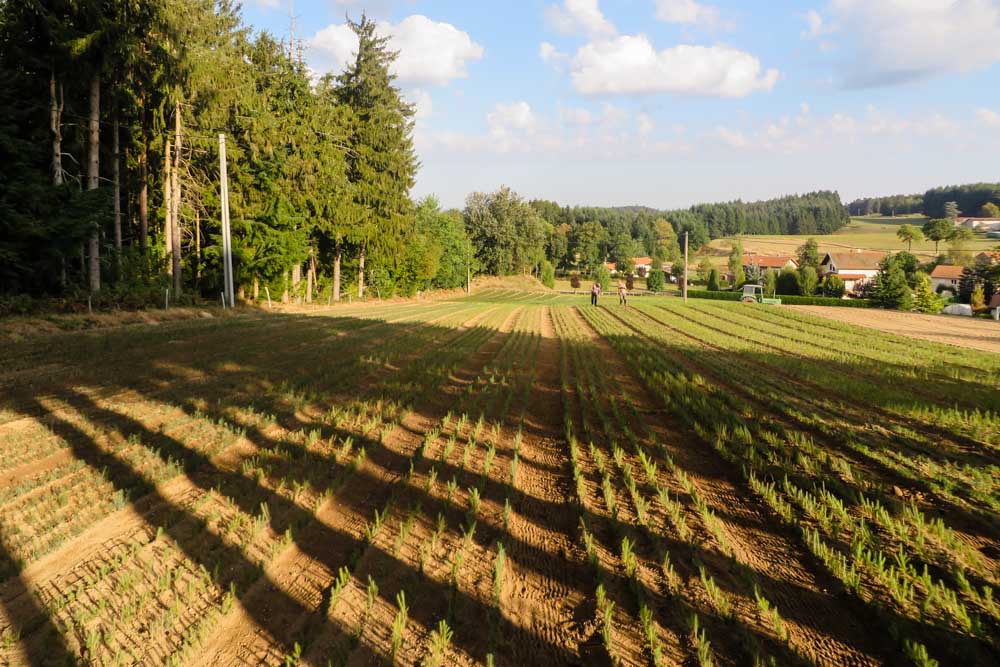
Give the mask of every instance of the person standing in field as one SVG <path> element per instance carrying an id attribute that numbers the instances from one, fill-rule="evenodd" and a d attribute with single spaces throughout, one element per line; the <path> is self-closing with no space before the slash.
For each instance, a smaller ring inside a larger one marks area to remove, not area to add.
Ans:
<path id="1" fill-rule="evenodd" d="M 619 283 L 618 289 L 618 293 L 620 300 L 620 305 L 627 305 L 627 292 L 626 287 L 623 283 Z"/>
<path id="2" fill-rule="evenodd" d="M 598 298 L 600 294 L 601 290 L 599 283 L 595 282 L 592 287 L 591 292 L 591 304 L 595 306 L 598 305 Z"/>

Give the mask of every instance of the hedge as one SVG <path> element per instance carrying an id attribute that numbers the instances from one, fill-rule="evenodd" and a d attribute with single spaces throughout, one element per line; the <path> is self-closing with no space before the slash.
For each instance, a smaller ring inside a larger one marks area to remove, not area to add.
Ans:
<path id="1" fill-rule="evenodd" d="M 813 297 L 782 295 L 778 295 L 784 305 L 814 305 L 840 307 L 867 308 L 873 307 L 869 299 L 843 299 L 831 297 Z M 697 290 L 689 290 L 687 295 L 691 298 L 728 301 L 740 301 L 742 297 L 742 292 Z"/>

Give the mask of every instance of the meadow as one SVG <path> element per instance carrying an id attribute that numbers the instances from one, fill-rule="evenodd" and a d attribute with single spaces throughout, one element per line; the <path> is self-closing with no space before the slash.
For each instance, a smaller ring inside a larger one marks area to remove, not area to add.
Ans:
<path id="1" fill-rule="evenodd" d="M 824 320 L 792 309 L 647 297 L 624 309 L 607 297 L 596 309 L 580 297 L 497 287 L 451 298 L 173 321 L 86 332 L 40 334 L 4 345 L 0 359 L 0 665 L 272 665 L 276 667 L 344 665 L 994 665 L 1000 663 L 1000 355 L 925 342 Z"/>
<path id="2" fill-rule="evenodd" d="M 897 217 L 852 217 L 850 223 L 833 234 L 814 236 L 821 252 L 843 252 L 856 249 L 891 252 L 897 252 L 908 249 L 908 245 L 897 238 L 896 233 L 901 225 L 906 224 L 921 227 L 928 219 L 921 216 L 901 216 Z M 797 249 L 804 241 L 803 236 L 783 235 L 741 235 L 738 239 L 743 245 L 745 251 L 766 255 L 795 255 Z M 709 244 L 707 253 L 723 265 L 734 242 L 733 238 L 715 239 Z M 911 252 L 922 261 L 930 261 L 936 258 L 934 241 L 925 240 L 912 244 Z M 997 240 L 980 235 L 967 243 L 967 249 L 974 253 L 994 249 L 998 244 Z M 940 253 L 946 253 L 949 245 L 942 241 L 939 248 Z"/>

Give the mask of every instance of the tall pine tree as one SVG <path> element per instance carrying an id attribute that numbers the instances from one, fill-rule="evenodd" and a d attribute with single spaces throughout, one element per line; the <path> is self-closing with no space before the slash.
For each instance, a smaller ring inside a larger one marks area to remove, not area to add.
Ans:
<path id="1" fill-rule="evenodd" d="M 338 79 L 337 94 L 339 101 L 351 110 L 348 143 L 347 168 L 348 178 L 353 187 L 348 217 L 347 240 L 356 246 L 359 254 L 358 295 L 364 296 L 365 260 L 371 255 L 377 262 L 391 264 L 396 250 L 406 241 L 405 237 L 412 225 L 414 210 L 409 193 L 414 184 L 418 165 L 412 142 L 413 108 L 402 100 L 389 69 L 399 54 L 388 49 L 388 38 L 376 35 L 376 23 L 363 14 L 359 22 L 348 21 L 359 40 L 358 52 L 354 63 Z"/>

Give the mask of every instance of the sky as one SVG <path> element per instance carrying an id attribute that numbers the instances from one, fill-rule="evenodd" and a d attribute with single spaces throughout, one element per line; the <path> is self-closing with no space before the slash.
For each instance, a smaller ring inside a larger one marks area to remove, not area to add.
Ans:
<path id="1" fill-rule="evenodd" d="M 414 141 L 421 164 L 413 196 L 436 195 L 446 207 L 461 207 L 468 193 L 509 186 L 526 198 L 550 199 L 565 205 L 683 207 L 702 202 L 761 199 L 822 189 L 838 190 L 846 202 L 857 197 L 921 192 L 935 186 L 1000 179 L 1000 0 L 742 0 L 294 0 L 245 0 L 244 17 L 251 26 L 287 40 L 294 14 L 296 36 L 308 65 L 318 73 L 342 71 L 357 45 L 344 20 L 367 12 L 400 53 L 394 68 L 399 88 L 416 109 Z"/>

